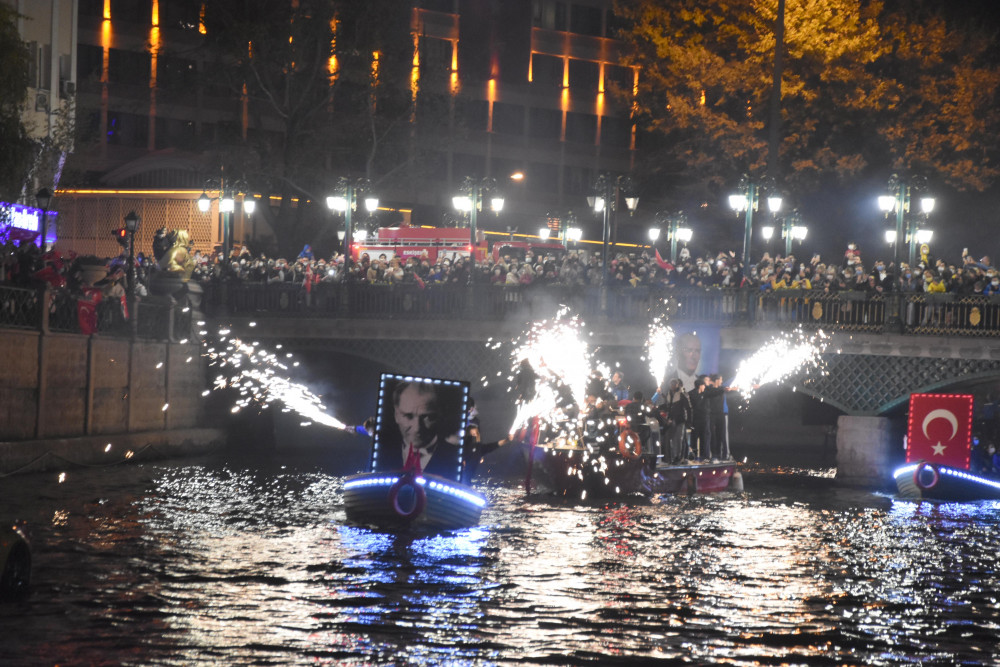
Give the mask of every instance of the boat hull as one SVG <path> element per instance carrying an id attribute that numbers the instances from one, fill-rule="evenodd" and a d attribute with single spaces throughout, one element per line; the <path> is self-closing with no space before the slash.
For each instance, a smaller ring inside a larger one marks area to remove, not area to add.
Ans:
<path id="1" fill-rule="evenodd" d="M 616 497 L 642 491 L 643 473 L 643 462 L 641 457 L 627 458 L 616 451 L 594 453 L 584 448 L 537 445 L 533 448 L 528 447 L 527 451 L 532 467 L 532 481 L 536 487 L 569 497 L 592 498 Z"/>
<path id="2" fill-rule="evenodd" d="M 936 465 L 921 461 L 907 464 L 896 469 L 893 474 L 896 483 L 899 497 L 909 499 L 925 499 L 949 501 L 1000 500 L 1000 480 L 993 479 L 973 474 L 968 471 L 941 465 Z"/>
<path id="3" fill-rule="evenodd" d="M 345 479 L 343 495 L 347 519 L 353 523 L 387 529 L 398 529 L 411 526 L 436 530 L 445 530 L 469 527 L 478 524 L 487 502 L 484 496 L 471 487 L 439 476 L 428 474 L 410 478 L 400 472 L 390 473 L 375 472 L 352 475 Z M 416 498 L 422 493 L 423 497 L 418 508 Z"/>
<path id="4" fill-rule="evenodd" d="M 646 488 L 653 493 L 691 494 L 700 493 L 712 493 L 730 490 L 734 475 L 737 474 L 737 464 L 733 460 L 716 463 L 698 463 L 671 465 L 658 465 L 654 474 L 646 479 Z"/>

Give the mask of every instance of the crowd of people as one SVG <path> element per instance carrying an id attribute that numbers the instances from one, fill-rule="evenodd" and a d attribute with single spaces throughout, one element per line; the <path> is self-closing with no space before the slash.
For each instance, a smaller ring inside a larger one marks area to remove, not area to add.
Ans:
<path id="1" fill-rule="evenodd" d="M 966 251 L 957 262 L 933 256 L 925 244 L 914 266 L 904 263 L 898 269 L 881 258 L 866 262 L 857 246 L 850 244 L 842 256 L 826 260 L 814 253 L 807 262 L 792 255 L 771 257 L 767 252 L 748 268 L 742 266 L 734 250 L 696 256 L 683 247 L 676 262 L 665 261 L 652 249 L 615 249 L 607 271 L 610 284 L 624 287 L 656 286 L 677 287 L 750 287 L 765 291 L 796 289 L 829 292 L 854 291 L 874 296 L 893 291 L 989 296 L 1000 293 L 1000 273 L 985 255 L 978 259 Z M 561 255 L 527 253 L 522 257 L 505 255 L 494 260 L 490 255 L 473 263 L 463 256 L 443 257 L 433 261 L 426 255 L 399 258 L 386 253 L 364 253 L 355 261 L 345 263 L 343 254 L 335 253 L 328 258 L 316 257 L 308 244 L 294 259 L 253 254 L 245 247 L 236 249 L 226 262 L 217 249 L 211 253 L 191 248 L 194 265 L 191 278 L 199 282 L 230 281 L 264 284 L 298 284 L 307 289 L 318 283 L 343 282 L 390 285 L 413 284 L 423 287 L 444 284 L 464 285 L 470 281 L 497 286 L 561 285 L 566 286 L 600 285 L 605 278 L 600 252 L 571 249 Z M 31 243 L 2 245 L 0 264 L 2 281 L 25 286 L 48 282 L 74 284 L 75 252 L 42 252 Z M 156 260 L 141 251 L 136 258 L 136 275 L 140 295 L 149 276 L 157 269 Z M 128 257 L 124 254 L 103 259 L 116 283 L 122 284 Z"/>

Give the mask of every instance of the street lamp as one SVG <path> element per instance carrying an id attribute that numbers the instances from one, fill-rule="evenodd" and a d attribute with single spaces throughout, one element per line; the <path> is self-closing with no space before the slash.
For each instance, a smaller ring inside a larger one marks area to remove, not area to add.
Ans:
<path id="1" fill-rule="evenodd" d="M 592 195 L 587 198 L 588 203 L 593 209 L 595 213 L 603 213 L 602 263 L 603 267 L 602 286 L 606 287 L 609 280 L 609 249 L 611 229 L 611 218 L 612 212 L 617 210 L 619 197 L 623 197 L 630 216 L 634 213 L 638 203 L 638 197 L 635 193 L 635 187 L 630 177 L 626 175 L 614 175 L 606 173 L 599 176 L 594 186 Z"/>
<path id="2" fill-rule="evenodd" d="M 904 238 L 909 247 L 908 264 L 912 267 L 916 262 L 916 248 L 918 243 L 925 243 L 918 238 L 925 237 L 929 240 L 930 236 L 920 233 L 920 220 L 915 216 L 905 217 L 910 213 L 911 189 L 919 190 L 925 187 L 926 179 L 922 177 L 914 177 L 909 184 L 893 173 L 888 186 L 888 193 L 878 197 L 878 207 L 888 216 L 892 212 L 896 213 L 896 228 L 891 241 L 894 245 L 894 265 L 898 273 L 902 260 L 902 245 L 894 241 Z M 926 223 L 935 206 L 935 198 L 928 196 L 920 198 L 920 209 L 922 220 Z M 904 231 L 904 220 L 907 226 Z M 888 242 L 889 238 L 888 232 L 886 236 Z"/>
<path id="3" fill-rule="evenodd" d="M 544 227 L 539 229 L 538 236 L 543 241 L 547 241 L 550 237 L 551 231 L 548 227 Z"/>
<path id="4" fill-rule="evenodd" d="M 46 250 L 47 236 L 47 218 L 48 210 L 52 200 L 53 196 L 52 192 L 48 188 L 43 187 L 36 193 L 35 198 L 39 208 L 42 210 L 41 223 L 41 232 L 40 247 L 43 252 Z"/>
<path id="5" fill-rule="evenodd" d="M 748 272 L 751 260 L 751 249 L 753 214 L 758 208 L 761 187 L 744 177 L 740 184 L 739 193 L 729 195 L 729 206 L 738 214 L 745 211 L 745 221 L 743 255 L 742 271 Z M 773 192 L 768 198 L 768 206 L 772 213 L 776 213 L 781 207 L 781 197 Z"/>
<path id="6" fill-rule="evenodd" d="M 498 188 L 495 179 L 489 177 L 477 180 L 470 177 L 466 177 L 461 187 L 462 194 L 453 196 L 453 206 L 458 210 L 469 214 L 470 228 L 470 271 L 469 280 L 470 284 L 475 282 L 476 264 L 476 250 L 478 242 L 477 221 L 478 211 L 482 208 L 484 199 L 489 199 L 491 210 L 498 215 L 504 206 L 504 199 Z"/>
<path id="7" fill-rule="evenodd" d="M 125 216 L 124 220 L 125 228 L 128 234 L 128 264 L 126 276 L 127 276 L 127 301 L 130 324 L 133 334 L 137 331 L 137 321 L 138 313 L 136 308 L 135 295 L 135 284 L 136 280 L 135 273 L 135 253 L 134 244 L 135 236 L 140 220 L 139 215 L 132 211 Z"/>
<path id="8" fill-rule="evenodd" d="M 657 221 L 666 223 L 668 228 L 667 233 L 667 237 L 670 242 L 670 262 L 676 265 L 677 257 L 677 242 L 680 241 L 686 244 L 690 241 L 693 235 L 692 229 L 686 226 L 687 222 L 686 216 L 679 211 L 678 213 L 669 215 L 657 214 Z M 649 230 L 650 239 L 654 242 L 660 237 L 660 228 L 656 227 Z"/>
<path id="9" fill-rule="evenodd" d="M 379 199 L 373 194 L 368 179 L 362 179 L 352 180 L 341 177 L 336 188 L 338 194 L 326 197 L 327 207 L 332 211 L 344 214 L 345 223 L 343 237 L 338 231 L 338 238 L 344 241 L 343 249 L 344 255 L 344 271 L 347 276 L 352 260 L 352 244 L 359 239 L 352 226 L 352 213 L 357 209 L 359 195 L 363 196 L 363 203 L 366 211 L 370 214 L 378 209 Z"/>
<path id="10" fill-rule="evenodd" d="M 220 218 L 220 234 L 222 242 L 222 258 L 224 262 L 228 262 L 233 246 L 232 217 L 236 208 L 235 204 L 238 197 L 242 197 L 242 209 L 246 215 L 252 215 L 256 207 L 255 195 L 249 192 L 246 182 L 240 179 L 228 184 L 223 176 L 218 179 L 218 197 L 210 197 L 207 190 L 217 182 L 213 180 L 207 181 L 202 193 L 198 198 L 197 205 L 200 212 L 209 213 L 212 201 L 218 201 L 218 207 Z"/>

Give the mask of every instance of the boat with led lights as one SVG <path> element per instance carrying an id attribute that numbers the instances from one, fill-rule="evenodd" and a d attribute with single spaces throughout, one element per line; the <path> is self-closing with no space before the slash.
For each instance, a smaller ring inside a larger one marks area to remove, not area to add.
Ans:
<path id="1" fill-rule="evenodd" d="M 485 497 L 469 485 L 474 468 L 474 458 L 483 450 L 478 440 L 478 422 L 474 421 L 468 382 L 390 374 L 382 374 L 379 387 L 378 410 L 371 426 L 374 436 L 368 470 L 345 478 L 343 497 L 348 521 L 389 530 L 415 526 L 425 529 L 444 530 L 468 527 L 477 524 L 487 501 Z"/>
<path id="2" fill-rule="evenodd" d="M 394 473 L 370 472 L 353 475 L 345 479 L 343 489 L 344 504 L 348 520 L 358 524 L 390 529 L 413 526 L 438 530 L 444 530 L 468 527 L 478 524 L 483 509 L 487 503 L 486 498 L 470 486 L 432 474 L 416 474 L 405 471 Z"/>
<path id="3" fill-rule="evenodd" d="M 906 464 L 897 468 L 893 473 L 899 497 L 910 499 L 926 499 L 952 501 L 1000 500 L 1000 480 L 981 475 L 962 469 L 922 460 L 918 462 Z"/>
<path id="4" fill-rule="evenodd" d="M 967 501 L 1000 499 L 1000 480 L 970 470 L 972 436 L 973 396 L 964 394 L 912 394 L 910 398 L 906 447 L 906 463 L 894 469 L 893 476 L 900 497 L 910 499 L 928 499 L 946 501 Z"/>

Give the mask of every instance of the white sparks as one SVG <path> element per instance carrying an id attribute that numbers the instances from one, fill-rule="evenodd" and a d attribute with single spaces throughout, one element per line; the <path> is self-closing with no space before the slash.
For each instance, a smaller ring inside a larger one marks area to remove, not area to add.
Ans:
<path id="1" fill-rule="evenodd" d="M 238 389 L 240 397 L 230 411 L 234 414 L 251 404 L 266 405 L 277 402 L 310 422 L 346 430 L 346 425 L 325 412 L 321 399 L 305 386 L 278 374 L 289 369 L 275 354 L 259 348 L 259 343 L 248 344 L 237 338 L 229 338 L 223 347 L 206 347 L 205 355 L 209 357 L 211 364 L 222 369 L 232 369 L 232 376 L 218 375 L 213 382 L 214 389 L 218 390 L 230 387 Z M 285 358 L 293 357 L 289 352 Z"/>
<path id="2" fill-rule="evenodd" d="M 645 347 L 645 354 L 643 358 L 647 363 L 656 387 L 660 387 L 664 379 L 664 374 L 672 358 L 674 339 L 675 335 L 671 327 L 666 324 L 665 318 L 657 316 L 653 319 L 649 326 Z"/>
<path id="3" fill-rule="evenodd" d="M 821 357 L 827 346 L 829 337 L 821 330 L 809 337 L 799 328 L 793 331 L 776 336 L 740 364 L 732 381 L 732 386 L 737 387 L 744 399 L 749 399 L 757 387 L 766 384 L 777 384 L 807 369 L 821 369 L 823 364 Z"/>

